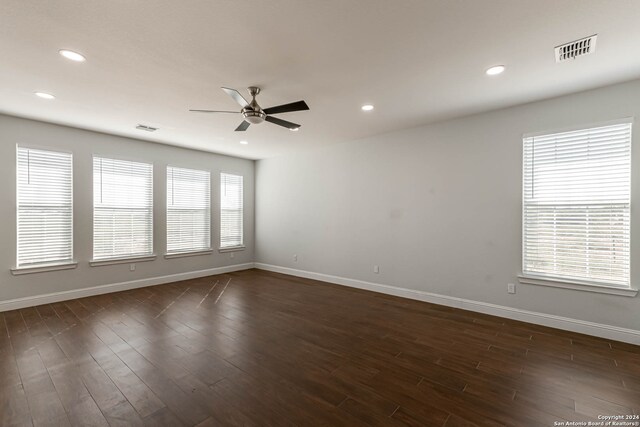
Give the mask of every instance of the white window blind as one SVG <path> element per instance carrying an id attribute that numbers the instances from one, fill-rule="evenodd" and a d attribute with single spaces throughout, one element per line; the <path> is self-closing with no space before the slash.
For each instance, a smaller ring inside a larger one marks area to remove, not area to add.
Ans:
<path id="1" fill-rule="evenodd" d="M 177 253 L 197 251 L 210 249 L 210 173 L 206 171 L 167 167 L 167 253 Z"/>
<path id="2" fill-rule="evenodd" d="M 630 209 L 631 123 L 624 123 L 581 130 L 524 138 L 523 221 L 523 273 L 562 279 L 571 279 L 613 286 L 630 287 Z"/>
<path id="3" fill-rule="evenodd" d="M 93 160 L 94 192 L 94 260 L 99 260 L 153 255 L 153 207 L 152 184 L 153 165 L 150 164 L 96 157 Z"/>
<path id="4" fill-rule="evenodd" d="M 220 248 L 234 247 L 243 245 L 243 176 L 221 173 L 221 215 Z"/>
<path id="5" fill-rule="evenodd" d="M 17 268 L 24 267 L 71 262 L 73 257 L 72 154 L 59 152 L 17 147 Z"/>

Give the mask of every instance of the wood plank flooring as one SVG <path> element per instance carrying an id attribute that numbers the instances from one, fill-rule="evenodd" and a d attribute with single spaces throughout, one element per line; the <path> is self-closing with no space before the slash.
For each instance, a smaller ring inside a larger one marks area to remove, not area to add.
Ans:
<path id="1" fill-rule="evenodd" d="M 0 313 L 0 426 L 70 426 L 315 426 L 552 426 L 559 421 L 596 421 L 599 415 L 640 415 L 640 347 L 470 312 L 257 270 L 251 270 Z"/>

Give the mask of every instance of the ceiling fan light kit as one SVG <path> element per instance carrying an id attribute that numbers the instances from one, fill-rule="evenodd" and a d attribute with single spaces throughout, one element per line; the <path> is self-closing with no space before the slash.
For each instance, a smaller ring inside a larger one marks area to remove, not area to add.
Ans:
<path id="1" fill-rule="evenodd" d="M 243 115 L 244 120 L 234 131 L 246 131 L 251 124 L 259 124 L 265 121 L 293 130 L 298 130 L 301 125 L 284 120 L 276 117 L 272 117 L 273 114 L 309 110 L 309 108 L 305 101 L 299 101 L 268 108 L 262 109 L 256 101 L 256 97 L 261 91 L 259 87 L 253 86 L 246 88 L 253 99 L 249 103 L 237 90 L 229 88 L 222 87 L 222 90 L 238 103 L 243 108 L 238 112 Z M 189 110 L 193 112 L 216 113 L 239 113 L 235 111 L 196 110 Z"/>

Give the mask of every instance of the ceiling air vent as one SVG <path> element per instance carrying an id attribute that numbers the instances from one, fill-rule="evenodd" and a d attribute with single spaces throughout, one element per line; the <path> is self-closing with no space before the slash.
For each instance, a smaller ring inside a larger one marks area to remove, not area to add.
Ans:
<path id="1" fill-rule="evenodd" d="M 149 132 L 153 132 L 159 129 L 157 128 L 145 125 L 139 124 L 136 127 L 136 129 L 145 131 Z"/>
<path id="2" fill-rule="evenodd" d="M 555 47 L 555 54 L 556 62 L 561 62 L 589 54 L 594 53 L 596 45 L 597 34 L 568 43 Z"/>

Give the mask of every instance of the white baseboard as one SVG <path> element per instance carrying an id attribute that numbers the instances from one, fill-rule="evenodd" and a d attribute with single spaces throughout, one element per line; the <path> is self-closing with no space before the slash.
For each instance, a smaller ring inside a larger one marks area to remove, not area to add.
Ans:
<path id="1" fill-rule="evenodd" d="M 255 268 L 275 272 L 361 289 L 427 302 L 511 319 L 554 328 L 640 345 L 640 331 L 609 325 L 595 323 L 586 321 L 498 305 L 438 294 L 363 281 L 319 273 L 260 263 L 255 263 Z"/>
<path id="2" fill-rule="evenodd" d="M 250 269 L 254 267 L 254 263 L 245 263 L 221 267 L 149 278 L 111 284 L 39 295 L 3 301 L 0 301 L 0 312 L 18 309 L 91 296 L 121 291 L 156 285 L 227 273 L 237 271 Z"/>
<path id="3" fill-rule="evenodd" d="M 640 345 L 640 331 L 636 330 L 525 310 L 438 294 L 319 273 L 260 263 L 245 263 L 234 265 L 117 283 L 14 299 L 0 302 L 0 312 L 79 298 L 132 289 L 221 274 L 255 268 L 366 290 L 487 314 L 554 328 Z"/>

